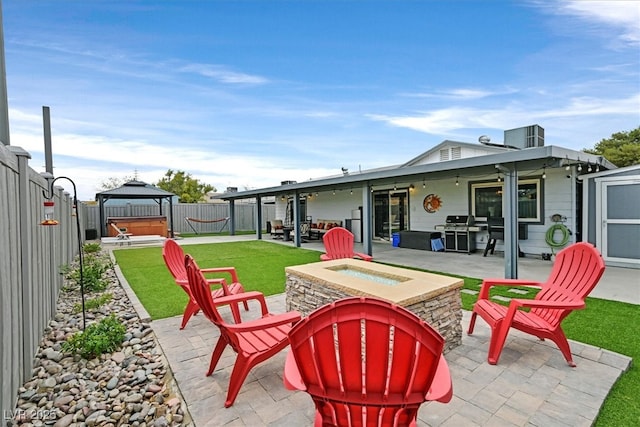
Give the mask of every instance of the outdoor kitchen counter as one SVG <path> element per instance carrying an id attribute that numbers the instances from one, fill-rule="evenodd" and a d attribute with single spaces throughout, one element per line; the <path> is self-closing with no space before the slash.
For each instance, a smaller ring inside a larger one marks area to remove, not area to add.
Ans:
<path id="1" fill-rule="evenodd" d="M 321 306 L 343 298 L 354 296 L 373 296 L 391 301 L 411 311 L 436 329 L 446 339 L 445 352 L 461 344 L 462 332 L 461 322 L 462 314 L 460 291 L 463 285 L 463 279 L 396 267 L 354 259 L 340 259 L 295 266 L 286 268 L 286 310 L 298 310 L 304 317 Z"/>

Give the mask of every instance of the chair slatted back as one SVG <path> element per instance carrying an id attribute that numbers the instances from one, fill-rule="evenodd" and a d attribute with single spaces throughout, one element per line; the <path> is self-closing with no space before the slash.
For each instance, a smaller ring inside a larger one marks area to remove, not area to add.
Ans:
<path id="1" fill-rule="evenodd" d="M 205 277 L 199 268 L 195 260 L 188 253 L 183 260 L 188 279 L 189 287 L 191 289 L 191 293 L 198 305 L 207 318 L 222 329 L 224 328 L 225 322 L 214 304 L 209 285 Z"/>
<path id="2" fill-rule="evenodd" d="M 311 395 L 322 418 L 338 425 L 363 426 L 378 426 L 406 425 L 415 419 L 419 407 L 424 401 L 432 382 L 444 344 L 442 336 L 429 325 L 404 308 L 383 300 L 367 297 L 356 297 L 339 300 L 316 310 L 296 325 L 289 334 L 290 345 L 307 391 Z"/>
<path id="3" fill-rule="evenodd" d="M 168 239 L 163 244 L 162 256 L 168 269 L 176 281 L 177 282 L 187 284 L 188 282 L 187 275 L 184 263 L 184 253 L 180 245 L 177 244 L 174 240 Z"/>
<path id="4" fill-rule="evenodd" d="M 584 242 L 579 242 L 564 249 L 557 254 L 550 276 L 536 296 L 535 300 L 565 302 L 584 301 L 598 282 L 605 270 L 605 264 L 599 252 L 591 244 Z M 533 308 L 530 312 L 540 317 L 556 327 L 573 309 L 547 309 Z"/>
<path id="5" fill-rule="evenodd" d="M 332 259 L 354 258 L 354 235 L 346 229 L 342 227 L 334 227 L 327 231 L 323 236 L 323 242 L 326 250 L 326 254 Z"/>

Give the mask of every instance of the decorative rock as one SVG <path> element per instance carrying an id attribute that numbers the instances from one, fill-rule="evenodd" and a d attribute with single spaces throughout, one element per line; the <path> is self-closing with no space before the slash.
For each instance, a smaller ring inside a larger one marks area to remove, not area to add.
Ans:
<path id="1" fill-rule="evenodd" d="M 183 412 L 184 405 L 177 390 L 164 383 L 166 374 L 171 375 L 161 349 L 149 324 L 141 322 L 112 269 L 105 274 L 110 283 L 106 291 L 113 295 L 111 301 L 98 309 L 85 314 L 90 325 L 113 313 L 126 328 L 126 340 L 120 349 L 112 354 L 104 354 L 90 360 L 83 359 L 79 354 L 67 354 L 62 351 L 62 343 L 83 329 L 82 314 L 73 313 L 73 307 L 80 302 L 79 290 L 63 287 L 57 305 L 56 312 L 45 331 L 33 365 L 32 375 L 17 391 L 18 400 L 15 413 L 30 414 L 46 414 L 46 416 L 30 417 L 25 416 L 8 423 L 25 427 L 51 426 L 56 427 L 73 427 L 83 425 L 90 427 L 114 427 L 118 425 L 163 427 L 176 425 L 192 425 Z"/>
<path id="2" fill-rule="evenodd" d="M 58 398 L 54 400 L 53 405 L 54 406 L 58 408 L 65 405 L 69 404 L 70 402 L 74 400 L 74 396 L 70 395 L 66 395 L 68 396 L 63 396 Z"/>
<path id="3" fill-rule="evenodd" d="M 135 393 L 126 397 L 125 396 L 124 402 L 130 403 L 134 403 L 141 402 L 143 398 L 143 396 L 142 395 L 138 393 Z"/>
<path id="4" fill-rule="evenodd" d="M 58 420 L 54 425 L 54 427 L 68 427 L 73 421 L 73 414 L 67 414 Z"/>
<path id="5" fill-rule="evenodd" d="M 125 357 L 125 355 L 121 352 L 116 352 L 112 354 L 111 358 L 115 363 L 120 364 L 122 363 Z"/>
<path id="6" fill-rule="evenodd" d="M 115 376 L 111 378 L 106 385 L 107 390 L 111 390 L 115 388 L 118 384 L 119 378 L 116 376 Z"/>

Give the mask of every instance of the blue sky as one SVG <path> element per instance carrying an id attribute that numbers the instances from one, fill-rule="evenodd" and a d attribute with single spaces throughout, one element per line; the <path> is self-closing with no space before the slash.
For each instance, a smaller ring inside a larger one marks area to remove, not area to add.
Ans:
<path id="1" fill-rule="evenodd" d="M 302 0 L 276 1 L 8 0 L 2 0 L 11 142 L 32 154 L 31 167 L 44 172 L 42 105 L 51 107 L 55 175 L 74 178 L 81 199 L 92 199 L 105 179 L 132 176 L 153 184 L 169 169 L 182 170 L 222 191 L 230 185 L 242 189 L 274 186 L 285 180 L 306 180 L 340 173 L 341 166 L 353 171 L 403 163 L 447 139 L 474 142 L 484 133 L 501 144 L 504 130 L 535 124 L 545 127 L 546 144 L 576 149 L 588 148 L 615 132 L 631 130 L 640 124 L 640 1 L 364 1 Z"/>

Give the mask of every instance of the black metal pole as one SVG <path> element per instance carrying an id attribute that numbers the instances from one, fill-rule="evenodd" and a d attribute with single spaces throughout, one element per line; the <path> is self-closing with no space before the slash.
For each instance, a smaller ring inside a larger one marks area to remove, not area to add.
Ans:
<path id="1" fill-rule="evenodd" d="M 50 201 L 53 197 L 53 193 L 54 183 L 59 179 L 67 179 L 72 185 L 74 194 L 73 197 L 73 201 L 76 211 L 76 222 L 77 232 L 78 250 L 80 281 L 80 285 L 82 304 L 83 330 L 86 328 L 86 313 L 85 306 L 84 283 L 83 260 L 82 232 L 81 233 L 78 203 L 77 196 L 77 191 L 75 183 L 72 179 L 62 176 L 54 179 L 50 182 L 49 195 L 44 196 Z"/>

